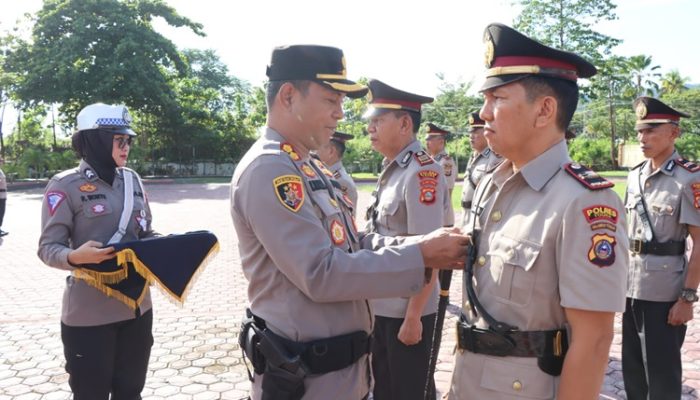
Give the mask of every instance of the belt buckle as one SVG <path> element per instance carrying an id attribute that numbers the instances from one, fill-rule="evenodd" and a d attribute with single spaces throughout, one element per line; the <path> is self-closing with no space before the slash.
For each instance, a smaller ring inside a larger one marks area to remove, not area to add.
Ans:
<path id="1" fill-rule="evenodd" d="M 507 335 L 507 333 L 500 333 L 489 330 L 473 330 L 473 334 L 475 334 L 475 342 L 478 342 L 477 346 L 483 347 L 483 353 L 496 356 L 510 356 L 516 344 Z"/>
<path id="2" fill-rule="evenodd" d="M 639 254 L 641 253 L 642 245 L 642 241 L 638 239 L 633 239 L 632 242 L 632 247 L 631 251 L 634 253 Z"/>

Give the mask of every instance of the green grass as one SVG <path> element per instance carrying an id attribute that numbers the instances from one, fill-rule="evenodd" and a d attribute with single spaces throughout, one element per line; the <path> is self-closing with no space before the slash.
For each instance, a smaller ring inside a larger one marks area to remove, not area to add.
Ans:
<path id="1" fill-rule="evenodd" d="M 626 178 L 629 172 L 624 170 L 617 170 L 613 171 L 595 171 L 599 174 L 604 177 L 609 178 Z"/>

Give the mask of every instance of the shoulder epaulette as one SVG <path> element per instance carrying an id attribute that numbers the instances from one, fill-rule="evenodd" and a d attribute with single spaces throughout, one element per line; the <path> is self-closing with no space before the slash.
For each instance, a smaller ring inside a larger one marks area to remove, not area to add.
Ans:
<path id="1" fill-rule="evenodd" d="M 609 188 L 614 186 L 614 183 L 610 182 L 599 175 L 595 172 L 577 163 L 569 163 L 564 166 L 566 171 L 578 181 L 590 190 L 597 190 Z"/>
<path id="2" fill-rule="evenodd" d="M 675 160 L 675 163 L 690 172 L 695 172 L 700 171 L 700 165 L 699 165 L 688 160 L 683 158 L 679 158 Z"/>
<path id="3" fill-rule="evenodd" d="M 429 165 L 434 163 L 434 160 L 424 151 L 419 151 L 414 154 L 415 157 L 421 166 Z"/>
<path id="4" fill-rule="evenodd" d="M 643 161 L 638 164 L 631 169 L 633 170 L 637 169 L 643 166 L 646 162 L 646 161 L 647 160 Z"/>
<path id="5" fill-rule="evenodd" d="M 505 160 L 503 159 L 497 159 L 497 162 L 496 162 L 492 165 L 489 167 L 487 165 L 486 173 L 490 173 L 492 172 L 502 164 Z"/>
<path id="6" fill-rule="evenodd" d="M 81 174 L 79 168 L 74 168 L 66 170 L 65 170 L 54 175 L 52 179 L 59 180 L 61 180 L 72 175 L 79 176 L 77 177 L 81 176 Z"/>

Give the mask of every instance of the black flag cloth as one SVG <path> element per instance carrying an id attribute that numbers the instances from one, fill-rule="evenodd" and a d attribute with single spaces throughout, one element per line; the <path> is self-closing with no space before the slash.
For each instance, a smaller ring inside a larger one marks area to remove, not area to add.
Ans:
<path id="1" fill-rule="evenodd" d="M 181 304 L 184 302 L 193 280 L 204 266 L 215 256 L 219 249 L 218 239 L 213 233 L 206 231 L 199 231 L 182 234 L 165 236 L 109 245 L 115 248 L 116 257 L 98 264 L 83 265 L 73 271 L 74 277 L 85 281 L 107 295 L 117 299 L 133 309 L 139 306 L 150 284 L 155 283 L 170 297 Z"/>

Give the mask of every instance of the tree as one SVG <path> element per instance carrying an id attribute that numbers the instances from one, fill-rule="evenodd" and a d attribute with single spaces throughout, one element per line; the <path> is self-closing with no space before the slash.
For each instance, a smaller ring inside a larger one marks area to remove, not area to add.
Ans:
<path id="1" fill-rule="evenodd" d="M 629 58 L 628 63 L 628 68 L 630 76 L 634 83 L 635 91 L 635 97 L 646 95 L 654 96 L 658 92 L 659 86 L 655 80 L 659 78 L 662 75 L 656 71 L 661 67 L 658 65 L 652 65 L 652 56 L 638 55 Z"/>
<path id="2" fill-rule="evenodd" d="M 597 32 L 591 28 L 599 22 L 605 20 L 611 21 L 617 19 L 615 12 L 616 6 L 611 0 L 520 0 L 516 2 L 524 8 L 515 20 L 514 27 L 521 32 L 555 48 L 578 53 L 597 65 L 606 56 L 611 55 L 611 49 L 620 43 L 620 40 Z"/>
<path id="3" fill-rule="evenodd" d="M 177 107 L 168 82 L 172 75 L 185 75 L 188 65 L 173 43 L 154 30 L 151 23 L 154 17 L 162 17 L 172 26 L 189 28 L 198 35 L 203 35 L 202 26 L 180 15 L 161 0 L 93 0 L 89 1 L 45 0 L 43 7 L 37 14 L 30 41 L 16 40 L 6 60 L 6 70 L 18 74 L 17 95 L 22 101 L 32 103 L 58 103 L 67 119 L 73 120 L 79 109 L 92 102 L 126 103 L 130 108 L 156 114 L 170 112 Z"/>
<path id="4" fill-rule="evenodd" d="M 687 77 L 682 76 L 678 70 L 672 70 L 664 75 L 661 80 L 661 95 L 673 94 L 681 92 L 687 90 L 686 84 L 691 80 Z"/>

